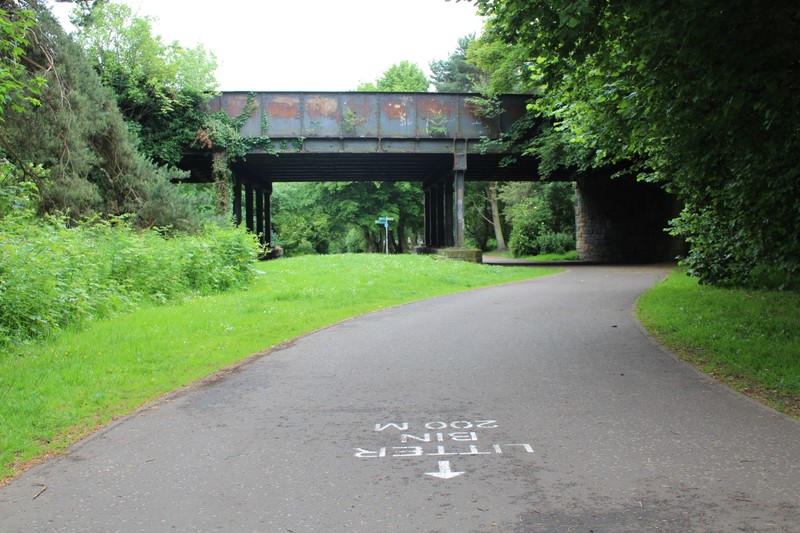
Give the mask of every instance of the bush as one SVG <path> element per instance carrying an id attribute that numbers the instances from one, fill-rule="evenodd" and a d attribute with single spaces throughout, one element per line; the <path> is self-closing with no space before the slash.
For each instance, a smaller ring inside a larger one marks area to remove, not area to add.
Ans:
<path id="1" fill-rule="evenodd" d="M 210 226 L 197 235 L 178 235 L 168 239 L 156 230 L 136 231 L 123 218 L 107 221 L 91 220 L 70 228 L 65 217 L 49 217 L 37 220 L 31 217 L 4 217 L 0 227 L 0 349 L 32 339 L 54 334 L 69 325 L 131 309 L 138 303 L 146 301 L 160 303 L 195 294 L 210 294 L 246 284 L 253 276 L 250 266 L 260 249 L 255 237 L 238 228 Z"/>
<path id="2" fill-rule="evenodd" d="M 508 246 L 515 257 L 533 256 L 544 254 L 563 254 L 569 251 L 575 250 L 576 244 L 574 235 L 567 233 L 554 233 L 548 231 L 540 225 L 529 224 L 527 220 L 514 226 Z"/>
<path id="3" fill-rule="evenodd" d="M 522 219 L 515 223 L 510 236 L 508 246 L 510 250 L 515 257 L 538 255 L 540 252 L 538 238 L 543 228 L 541 222 L 535 218 L 531 217 Z"/>
<path id="4" fill-rule="evenodd" d="M 576 246 L 575 238 L 573 234 L 565 233 L 542 233 L 536 240 L 540 254 L 563 254 L 569 251 L 575 250 Z"/>

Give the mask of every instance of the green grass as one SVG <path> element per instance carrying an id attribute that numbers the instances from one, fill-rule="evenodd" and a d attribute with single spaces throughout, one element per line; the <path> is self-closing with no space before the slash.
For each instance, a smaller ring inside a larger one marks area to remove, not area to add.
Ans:
<path id="1" fill-rule="evenodd" d="M 147 402 L 260 351 L 323 326 L 367 312 L 420 299 L 559 272 L 560 269 L 501 268 L 439 259 L 428 256 L 387 256 L 372 255 L 308 256 L 256 264 L 259 275 L 250 289 L 197 298 L 176 305 L 144 307 L 133 313 L 89 323 L 82 331 L 66 331 L 57 339 L 29 344 L 16 353 L 0 355 L 0 479 L 7 478 L 31 463 L 59 450 L 70 443 Z"/>
<path id="2" fill-rule="evenodd" d="M 729 384 L 739 390 L 793 416 L 800 416 L 800 297 L 799 293 L 717 288 L 701 285 L 680 270 L 642 296 L 638 304 L 638 315 L 644 325 L 657 339 L 705 372 Z"/>
<path id="3" fill-rule="evenodd" d="M 510 252 L 497 252 L 495 251 L 485 252 L 485 255 L 513 259 L 517 259 L 546 262 L 551 261 L 563 261 L 578 260 L 577 251 L 573 250 L 562 254 L 542 254 L 534 256 L 528 256 L 516 257 Z"/>

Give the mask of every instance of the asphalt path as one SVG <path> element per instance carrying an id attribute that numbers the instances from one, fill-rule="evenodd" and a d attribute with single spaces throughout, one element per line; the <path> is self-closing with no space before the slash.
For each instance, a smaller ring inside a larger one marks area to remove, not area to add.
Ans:
<path id="1" fill-rule="evenodd" d="M 66 454 L 30 469 L 0 491 L 0 532 L 216 531 L 257 532 L 485 532 L 800 531 L 800 424 L 754 402 L 694 371 L 648 337 L 634 318 L 634 300 L 668 272 L 658 267 L 585 267 L 554 276 L 414 303 L 348 320 L 269 351 L 243 365 L 168 396 L 71 447 Z"/>

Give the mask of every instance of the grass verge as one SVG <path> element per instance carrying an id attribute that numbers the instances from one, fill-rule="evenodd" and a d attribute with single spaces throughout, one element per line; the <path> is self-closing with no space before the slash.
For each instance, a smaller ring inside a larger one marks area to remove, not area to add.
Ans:
<path id="1" fill-rule="evenodd" d="M 0 354 L 0 485 L 31 463 L 53 453 L 145 403 L 266 348 L 343 319 L 390 306 L 479 287 L 521 280 L 556 273 L 562 269 L 493 267 L 426 256 L 389 256 L 374 255 L 307 256 L 257 264 L 260 274 L 249 289 L 197 298 L 176 305 L 144 307 L 132 313 L 89 323 L 85 329 L 66 332 L 57 339 L 29 344 L 15 353 Z"/>
<path id="2" fill-rule="evenodd" d="M 800 295 L 796 293 L 717 288 L 698 284 L 696 280 L 679 270 L 641 297 L 637 305 L 638 318 L 658 340 L 700 369 L 734 388 L 787 414 L 800 418 Z"/>

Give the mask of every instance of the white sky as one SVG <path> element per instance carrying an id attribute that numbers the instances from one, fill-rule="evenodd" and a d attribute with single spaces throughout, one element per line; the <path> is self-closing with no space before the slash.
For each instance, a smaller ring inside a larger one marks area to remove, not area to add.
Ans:
<path id="1" fill-rule="evenodd" d="M 116 0 L 129 4 L 141 16 L 148 15 L 157 18 L 154 29 L 167 43 L 176 40 L 185 47 L 193 47 L 200 43 L 216 55 L 218 63 L 217 78 L 220 90 L 273 91 L 354 91 L 359 83 L 373 81 L 392 65 L 406 59 L 417 64 L 429 75 L 429 61 L 447 58 L 456 48 L 459 38 L 470 33 L 480 33 L 482 22 L 472 3 L 439 0 L 227 0 L 223 2 L 207 0 Z M 71 5 L 50 3 L 57 16 L 65 21 Z"/>

